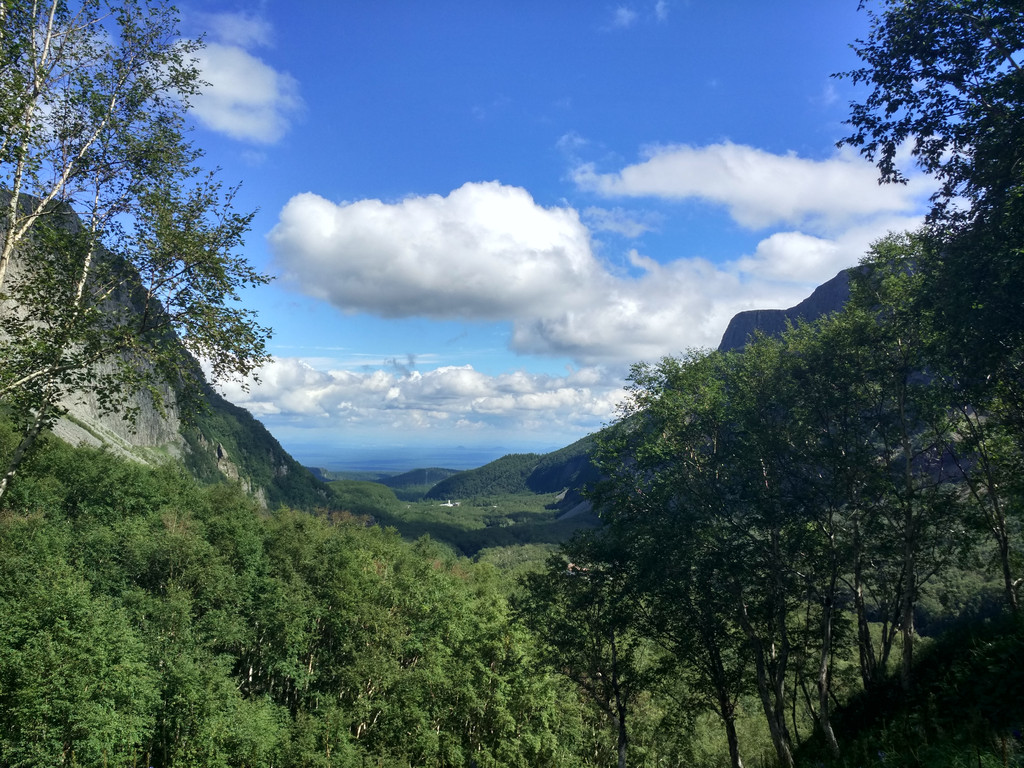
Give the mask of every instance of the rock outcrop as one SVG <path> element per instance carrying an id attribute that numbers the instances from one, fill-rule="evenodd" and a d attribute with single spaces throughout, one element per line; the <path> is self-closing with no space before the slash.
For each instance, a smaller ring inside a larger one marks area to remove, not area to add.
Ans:
<path id="1" fill-rule="evenodd" d="M 843 270 L 830 280 L 815 289 L 811 295 L 795 306 L 788 309 L 762 309 L 740 312 L 731 319 L 718 348 L 722 351 L 729 351 L 743 348 L 757 331 L 770 336 L 780 335 L 786 328 L 788 323 L 795 323 L 799 320 L 811 321 L 828 314 L 841 310 L 850 297 L 850 279 L 848 270 Z"/>
<path id="2" fill-rule="evenodd" d="M 154 464 L 170 459 L 181 460 L 195 476 L 206 482 L 238 481 L 244 489 L 267 507 L 282 504 L 309 508 L 323 504 L 326 497 L 322 484 L 288 454 L 265 428 L 245 410 L 227 402 L 206 383 L 202 383 L 199 399 L 203 407 L 187 414 L 181 412 L 180 399 L 171 387 L 162 387 L 163 407 L 157 407 L 147 391 L 137 391 L 125 403 L 127 410 L 134 412 L 134 419 L 103 409 L 96 392 L 85 390 L 70 392 L 59 402 L 64 414 L 53 427 L 53 433 L 66 442 L 101 447 L 139 462 Z M 27 252 L 15 252 L 8 270 L 7 281 L 19 281 L 27 274 Z M 136 303 L 124 291 L 113 294 L 109 300 L 112 313 L 137 311 Z M 0 312 L 19 314 L 22 310 L 13 298 L 0 301 Z M 114 362 L 106 362 L 89 371 L 98 379 L 113 370 Z M 66 216 L 69 229 L 79 226 L 77 217 L 69 211 Z M 105 253 L 103 258 L 118 259 L 116 255 Z M 0 201 L 6 199 L 0 190 Z"/>

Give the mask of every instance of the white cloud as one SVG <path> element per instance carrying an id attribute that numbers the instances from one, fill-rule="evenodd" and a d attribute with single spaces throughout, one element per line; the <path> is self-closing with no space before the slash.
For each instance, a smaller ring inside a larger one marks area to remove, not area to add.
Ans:
<path id="1" fill-rule="evenodd" d="M 376 199 L 337 204 L 310 193 L 295 196 L 284 208 L 270 236 L 271 247 L 286 276 L 306 294 L 325 300 L 345 312 L 364 312 L 387 318 L 412 317 L 510 323 L 509 347 L 517 353 L 569 358 L 581 365 L 622 366 L 640 359 L 654 359 L 695 347 L 717 346 L 731 316 L 744 309 L 791 307 L 839 270 L 856 264 L 871 242 L 891 231 L 918 227 L 913 186 L 892 191 L 876 186 L 869 164 L 843 155 L 822 162 L 732 145 L 718 145 L 701 150 L 679 149 L 653 156 L 644 173 L 658 178 L 664 196 L 694 197 L 726 206 L 741 223 L 798 223 L 766 234 L 752 250 L 718 264 L 684 254 L 662 263 L 634 250 L 626 255 L 634 271 L 625 275 L 596 256 L 587 226 L 635 236 L 653 224 L 618 209 L 586 209 L 582 219 L 573 207 L 542 207 L 523 189 L 492 182 L 466 184 L 446 196 L 430 195 L 386 203 Z M 584 177 L 609 196 L 638 194 L 655 183 L 626 169 L 617 174 Z M 655 158 L 694 167 L 703 164 L 719 170 L 675 181 L 670 174 L 655 174 Z M 813 174 L 820 173 L 820 193 L 814 194 Z"/>
<path id="2" fill-rule="evenodd" d="M 491 183 L 468 183 L 446 196 L 411 197 L 393 204 L 372 200 L 336 204 L 309 192 L 288 201 L 268 239 L 280 264 L 307 294 L 327 300 L 344 311 L 365 311 L 385 317 L 459 318 L 501 320 L 524 313 L 537 313 L 560 303 L 581 285 L 589 285 L 600 270 L 592 254 L 588 232 L 573 209 L 540 207 L 524 189 Z"/>
<path id="3" fill-rule="evenodd" d="M 755 278 L 779 282 L 794 282 L 809 278 L 816 284 L 823 282 L 841 269 L 856 264 L 865 253 L 868 245 L 888 233 L 912 230 L 922 226 L 921 216 L 881 216 L 849 228 L 834 237 L 820 237 L 796 231 L 776 232 L 760 242 L 754 253 L 740 258 L 732 265 L 737 271 Z"/>
<path id="4" fill-rule="evenodd" d="M 216 41 L 208 43 L 196 56 L 202 79 L 208 83 L 192 101 L 192 112 L 203 126 L 235 139 L 260 144 L 271 144 L 281 139 L 288 130 L 292 118 L 302 105 L 297 81 L 287 73 L 278 71 L 247 49 L 269 43 L 272 33 L 269 24 L 260 18 L 244 14 L 209 14 L 201 18 Z"/>
<path id="5" fill-rule="evenodd" d="M 247 48 L 270 45 L 273 35 L 272 27 L 269 22 L 262 18 L 251 14 L 243 13 L 225 13 L 216 13 L 198 14 L 194 21 L 207 30 L 214 38 L 223 43 Z"/>
<path id="6" fill-rule="evenodd" d="M 825 160 L 810 160 L 793 154 L 777 155 L 752 147 L 727 142 L 703 147 L 680 145 L 661 146 L 649 149 L 643 161 L 613 173 L 598 173 L 593 164 L 580 165 L 572 175 L 580 188 L 608 197 L 658 197 L 672 199 L 697 199 L 726 206 L 731 216 L 742 226 L 757 229 L 780 224 L 824 228 L 842 227 L 862 217 L 892 212 L 908 213 L 917 209 L 928 182 L 919 176 L 908 185 L 878 185 L 876 168 L 848 149 Z"/>
<path id="7" fill-rule="evenodd" d="M 658 0 L 655 4 L 655 15 L 658 21 L 662 22 L 666 21 L 668 17 L 669 7 L 667 0 Z"/>
<path id="8" fill-rule="evenodd" d="M 575 131 L 570 131 L 560 137 L 556 143 L 556 148 L 568 157 L 574 157 L 579 150 L 589 145 L 590 142 Z"/>
<path id="9" fill-rule="evenodd" d="M 607 231 L 616 233 L 628 238 L 635 238 L 656 228 L 661 219 L 656 215 L 631 212 L 621 208 L 608 209 L 597 207 L 589 207 L 583 211 L 582 217 L 584 221 L 592 231 Z"/>
<path id="10" fill-rule="evenodd" d="M 835 85 L 832 81 L 827 81 L 822 90 L 822 94 L 820 98 L 821 104 L 830 105 L 837 103 L 840 97 Z"/>
<path id="11" fill-rule="evenodd" d="M 612 23 L 614 27 L 623 28 L 627 28 L 633 25 L 636 21 L 638 16 L 636 12 L 627 6 L 619 6 L 615 9 Z"/>
<path id="12" fill-rule="evenodd" d="M 515 432 L 526 429 L 573 434 L 595 430 L 612 420 L 616 407 L 623 395 L 620 378 L 602 369 L 582 369 L 556 377 L 519 371 L 490 377 L 468 366 L 443 366 L 427 372 L 413 371 L 406 375 L 383 369 L 369 371 L 317 370 L 300 358 L 277 358 L 260 372 L 261 381 L 247 391 L 237 384 L 224 384 L 223 393 L 231 401 L 250 410 L 255 416 L 278 423 L 313 423 L 319 428 L 398 429 L 421 433 L 440 427 L 457 431 L 497 430 Z"/>
<path id="13" fill-rule="evenodd" d="M 815 285 L 800 277 L 793 282 L 776 281 L 761 275 L 745 273 L 738 261 L 720 266 L 699 258 L 681 259 L 662 265 L 633 251 L 630 261 L 647 271 L 635 278 L 605 277 L 604 286 L 593 291 L 590 301 L 515 323 L 511 345 L 518 353 L 568 356 L 584 364 L 621 364 L 638 360 L 655 360 L 663 356 L 681 354 L 690 347 L 716 347 L 729 320 L 737 311 L 757 307 L 789 307 L 805 297 Z M 846 264 L 828 272 L 822 268 L 814 272 L 826 280 Z M 787 261 L 802 254 L 783 254 Z"/>
<path id="14" fill-rule="evenodd" d="M 674 260 L 656 260 L 634 248 L 624 255 L 631 270 L 608 264 L 596 255 L 590 231 L 614 231 L 631 238 L 652 230 L 658 219 L 618 207 L 588 207 L 581 214 L 566 204 L 545 208 L 524 189 L 494 182 L 468 183 L 446 195 L 412 196 L 398 201 L 364 200 L 336 203 L 311 193 L 298 194 L 285 205 L 268 239 L 278 265 L 297 288 L 346 312 L 362 312 L 388 318 L 413 317 L 507 323 L 507 344 L 514 353 L 572 359 L 579 368 L 561 377 L 518 372 L 490 376 L 469 366 L 440 365 L 441 357 L 427 351 L 367 368 L 364 360 L 315 359 L 279 358 L 262 372 L 263 381 L 247 393 L 233 386 L 226 394 L 278 429 L 311 433 L 319 428 L 363 440 L 396 432 L 424 442 L 535 439 L 549 444 L 563 435 L 565 443 L 612 420 L 622 395 L 622 375 L 630 363 L 717 345 L 731 317 L 742 309 L 791 307 L 840 270 L 856 263 L 874 239 L 919 226 L 918 201 L 928 194 L 917 180 L 908 188 L 878 188 L 870 165 L 844 154 L 819 162 L 725 143 L 701 149 L 676 147 L 652 152 L 645 163 L 602 176 L 587 168 L 576 173 L 581 184 L 610 197 L 647 194 L 678 200 L 693 198 L 724 207 L 746 227 L 773 225 L 747 252 L 717 263 L 680 253 Z"/>

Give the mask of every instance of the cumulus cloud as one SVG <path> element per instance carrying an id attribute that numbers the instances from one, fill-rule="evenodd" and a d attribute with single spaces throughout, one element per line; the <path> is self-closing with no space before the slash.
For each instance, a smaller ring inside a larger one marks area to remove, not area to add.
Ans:
<path id="1" fill-rule="evenodd" d="M 250 51 L 252 47 L 270 44 L 271 30 L 268 23 L 259 18 L 243 14 L 210 14 L 203 18 L 213 40 L 196 55 L 202 78 L 208 83 L 193 100 L 193 113 L 202 125 L 235 139 L 261 144 L 271 144 L 281 139 L 288 130 L 292 118 L 302 105 L 297 81 L 290 75 L 275 69 Z"/>
<path id="2" fill-rule="evenodd" d="M 913 188 L 878 188 L 871 165 L 844 155 L 819 162 L 733 145 L 718 145 L 700 150 L 678 148 L 653 155 L 649 163 L 604 176 L 588 171 L 578 178 L 607 195 L 659 194 L 674 199 L 695 197 L 728 207 L 737 220 L 750 225 L 798 223 L 766 233 L 751 251 L 717 263 L 683 253 L 673 260 L 656 260 L 634 249 L 626 255 L 632 268 L 627 275 L 595 254 L 590 230 L 616 231 L 631 238 L 650 230 L 655 220 L 614 208 L 587 208 L 582 215 L 569 206 L 544 207 L 525 190 L 492 182 L 466 184 L 447 195 L 416 196 L 392 202 L 373 200 L 336 203 L 306 192 L 288 201 L 268 239 L 284 275 L 307 294 L 325 300 L 345 312 L 364 312 L 387 318 L 416 317 L 510 323 L 508 345 L 516 353 L 570 358 L 580 365 L 621 366 L 640 359 L 654 359 L 695 347 L 717 346 L 730 317 L 743 309 L 792 306 L 840 270 L 856 263 L 872 241 L 891 232 L 918 227 Z M 671 167 L 705 170 L 679 180 L 655 167 L 662 159 Z M 811 178 L 817 172 L 822 176 L 818 194 Z"/>
<path id="3" fill-rule="evenodd" d="M 676 200 L 695 199 L 725 206 L 735 221 L 745 227 L 755 229 L 778 225 L 830 228 L 841 227 L 866 216 L 895 212 L 908 213 L 915 210 L 928 182 L 919 176 L 908 185 L 878 185 L 876 168 L 848 148 L 823 161 L 802 158 L 793 153 L 777 155 L 752 147 L 727 142 L 703 147 L 684 145 L 659 146 L 648 150 L 643 161 L 612 173 L 599 173 L 593 164 L 582 164 L 574 170 L 573 177 L 578 186 L 606 197 L 657 197 Z"/>
<path id="4" fill-rule="evenodd" d="M 739 273 L 758 279 L 777 282 L 797 282 L 807 277 L 812 278 L 817 285 L 843 268 L 856 264 L 865 253 L 868 245 L 888 233 L 917 229 L 923 222 L 920 216 L 889 216 L 883 215 L 851 227 L 832 237 L 821 237 L 797 231 L 777 232 L 760 241 L 754 253 L 741 257 L 730 265 Z"/>
<path id="5" fill-rule="evenodd" d="M 236 384 L 224 384 L 223 393 L 233 402 L 250 410 L 255 416 L 279 423 L 304 422 L 324 427 L 423 431 L 439 427 L 463 431 L 512 428 L 517 431 L 532 426 L 554 432 L 565 430 L 574 434 L 598 429 L 610 420 L 623 395 L 619 378 L 601 369 L 580 369 L 559 377 L 518 371 L 491 377 L 468 366 L 443 366 L 427 372 L 412 371 L 405 374 L 384 368 L 370 371 L 317 370 L 300 358 L 277 358 L 261 371 L 261 381 L 245 389 Z"/>
<path id="6" fill-rule="evenodd" d="M 525 313 L 534 314 L 559 303 L 579 285 L 589 285 L 601 271 L 592 253 L 588 231 L 573 208 L 542 208 L 524 189 L 492 183 L 468 183 L 446 196 L 411 197 L 392 204 L 373 199 L 337 204 L 309 192 L 288 201 L 268 239 L 282 269 L 308 294 L 328 301 L 346 312 L 361 311 L 383 316 L 503 320 Z"/>
<path id="7" fill-rule="evenodd" d="M 838 249 L 818 261 L 813 270 L 801 272 L 796 265 L 773 273 L 766 267 L 760 246 L 757 254 L 720 265 L 698 258 L 682 258 L 663 265 L 634 251 L 629 254 L 632 264 L 644 271 L 638 277 L 604 277 L 603 286 L 595 286 L 589 302 L 561 308 L 539 317 L 519 319 L 513 326 L 511 347 L 521 354 L 565 355 L 583 363 L 613 365 L 638 360 L 655 360 L 663 356 L 680 354 L 693 347 L 716 347 L 730 318 L 744 309 L 792 306 L 807 295 L 811 288 L 857 260 L 842 262 L 844 254 Z M 807 262 L 804 250 L 777 248 L 774 254 L 785 264 Z"/>

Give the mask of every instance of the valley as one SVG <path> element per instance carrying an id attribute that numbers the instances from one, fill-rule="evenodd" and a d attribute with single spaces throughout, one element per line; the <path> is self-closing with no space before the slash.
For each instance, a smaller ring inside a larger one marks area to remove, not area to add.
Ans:
<path id="1" fill-rule="evenodd" d="M 741 14 L 712 2 L 451 7 L 249 3 L 178 9 L 162 0 L 0 0 L 0 768 L 1015 768 L 1024 763 L 1024 13 L 997 0 L 867 0 L 848 10 L 829 3 L 751 4 Z M 257 191 L 222 175 L 244 171 Z"/>

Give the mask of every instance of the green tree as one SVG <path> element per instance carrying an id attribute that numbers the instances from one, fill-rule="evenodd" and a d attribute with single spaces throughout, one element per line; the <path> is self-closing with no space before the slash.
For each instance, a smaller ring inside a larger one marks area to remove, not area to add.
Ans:
<path id="1" fill-rule="evenodd" d="M 267 516 L 236 486 L 201 487 L 178 466 L 145 467 L 96 449 L 74 448 L 45 435 L 8 496 L 0 528 L 0 765 L 64 764 L 182 766 L 358 766 L 362 764 L 513 767 L 594 765 L 599 732 L 597 716 L 541 663 L 537 639 L 509 617 L 505 582 L 490 565 L 470 563 L 426 538 L 409 545 L 394 532 L 339 515 L 318 516 L 283 508 Z M 10 451 L 17 437 L 0 417 L 0 451 Z"/>
<path id="2" fill-rule="evenodd" d="M 921 237 L 893 236 L 876 244 L 855 281 L 854 299 L 844 313 L 787 331 L 780 339 L 758 337 L 741 353 L 702 353 L 635 367 L 624 417 L 603 441 L 598 462 L 607 478 L 593 496 L 612 537 L 627 551 L 633 588 L 645 597 L 647 633 L 665 642 L 724 721 L 734 764 L 740 762 L 729 715 L 745 679 L 754 683 L 780 764 L 792 766 L 798 693 L 834 756 L 841 752 L 830 715 L 835 697 L 835 660 L 846 654 L 850 635 L 842 606 L 853 603 L 864 686 L 875 685 L 900 639 L 904 685 L 910 687 L 914 640 L 914 612 L 923 586 L 969 544 L 951 460 L 956 421 L 944 379 L 928 370 L 931 318 L 917 316 L 910 301 L 921 280 L 909 268 L 926 243 Z M 881 640 L 872 637 L 869 620 L 881 621 Z"/>
<path id="3" fill-rule="evenodd" d="M 68 558 L 71 540 L 67 526 L 48 525 L 39 517 L 23 519 L 10 517 L 0 521 L 0 762 L 9 766 L 133 764 L 141 758 L 146 737 L 153 726 L 158 699 L 155 675 L 147 663 L 141 637 L 116 599 L 91 594 L 90 586 Z"/>
<path id="4" fill-rule="evenodd" d="M 991 534 L 996 553 L 995 559 L 1003 585 L 1004 601 L 1014 615 L 1020 612 L 1018 591 L 1021 584 L 1019 542 L 1021 522 L 1019 511 L 1020 500 L 1024 497 L 1024 489 L 1019 469 L 1022 463 L 1021 446 L 1012 429 L 998 411 L 979 412 L 961 397 L 953 398 L 956 418 L 956 433 L 949 450 L 968 492 L 969 506 L 980 528 Z"/>
<path id="5" fill-rule="evenodd" d="M 51 0 L 45 3 L 5 0 L 0 6 L 3 28 L 0 37 L 0 204 L 0 403 L 18 424 L 23 436 L 0 479 L 0 498 L 40 432 L 61 413 L 61 400 L 88 386 L 96 390 L 102 408 L 133 414 L 131 396 L 142 392 L 161 408 L 171 386 L 174 399 L 187 399 L 202 379 L 193 355 L 208 361 L 217 377 L 249 374 L 265 361 L 266 330 L 256 323 L 252 313 L 236 305 L 239 288 L 267 282 L 236 253 L 253 215 L 233 211 L 233 193 L 199 168 L 201 153 L 185 139 L 187 104 L 200 82 L 192 57 L 198 44 L 178 38 L 176 12 L 161 0 Z"/>
<path id="6" fill-rule="evenodd" d="M 609 719 L 615 732 L 619 768 L 626 768 L 629 742 L 628 718 L 633 704 L 656 678 L 651 648 L 637 629 L 634 603 L 637 599 L 621 568 L 604 550 L 607 542 L 578 537 L 549 559 L 545 572 L 527 574 L 524 580 L 527 592 L 520 598 L 518 613 L 542 642 L 542 657 L 551 667 L 572 680 Z"/>
<path id="7" fill-rule="evenodd" d="M 914 610 L 922 586 L 954 558 L 969 541 L 952 481 L 949 447 L 954 438 L 955 418 L 939 371 L 931 369 L 929 355 L 933 325 L 929 316 L 915 310 L 912 297 L 919 294 L 922 277 L 912 266 L 927 253 L 928 239 L 913 235 L 891 235 L 875 243 L 862 264 L 868 268 L 854 274 L 850 311 L 868 313 L 870 353 L 864 373 L 879 385 L 877 409 L 873 411 L 878 473 L 875 494 L 876 547 L 888 544 L 892 548 L 878 551 L 882 560 L 895 566 L 892 596 L 898 595 L 898 608 L 891 618 L 900 627 L 902 660 L 901 671 L 904 687 L 910 688 L 914 639 Z"/>
<path id="8" fill-rule="evenodd" d="M 963 516 L 962 523 L 988 532 L 993 540 L 1007 607 L 1013 612 L 1018 611 L 1018 573 L 1013 537 L 1021 522 L 1015 508 L 1021 492 L 1017 469 L 1024 440 L 1015 374 L 1003 365 L 982 366 L 969 350 L 952 352 L 948 308 L 934 304 L 937 250 L 942 247 L 927 232 L 891 236 L 875 244 L 862 263 L 866 269 L 854 283 L 853 303 L 870 316 L 861 321 L 876 325 L 877 345 L 902 346 L 914 357 L 909 366 L 928 373 L 927 377 L 912 372 L 910 386 L 930 400 L 930 433 L 945 454 L 941 460 L 956 471 L 947 470 L 945 480 L 956 480 L 966 491 L 966 504 L 961 504 L 957 513 Z M 1002 361 L 1009 366 L 1014 358 L 1008 354 Z M 947 247 L 963 248 L 962 242 L 955 241 Z M 998 305 L 999 297 L 987 297 Z"/>
<path id="9" fill-rule="evenodd" d="M 736 618 L 728 543 L 732 534 L 724 507 L 719 463 L 728 431 L 723 371 L 726 357 L 718 353 L 693 353 L 685 361 L 667 357 L 657 365 L 638 364 L 631 374 L 630 396 L 623 408 L 623 418 L 599 443 L 596 461 L 606 478 L 590 494 L 620 554 L 615 559 L 626 571 L 633 592 L 639 596 L 636 613 L 644 633 L 664 647 L 673 656 L 693 692 L 719 716 L 725 730 L 732 766 L 742 766 L 736 723 L 737 699 L 749 689 L 750 663 L 745 640 Z"/>
<path id="10" fill-rule="evenodd" d="M 865 66 L 839 75 L 872 89 L 865 99 L 853 102 L 848 122 L 855 131 L 842 142 L 855 146 L 878 166 L 884 182 L 902 182 L 906 180 L 897 158 L 905 143 L 910 143 L 912 155 L 921 168 L 942 183 L 934 199 L 933 219 L 958 219 L 957 197 L 970 201 L 969 217 L 986 216 L 998 210 L 1018 194 L 1022 180 L 1020 166 L 1024 153 L 1024 22 L 1019 5 L 998 0 L 880 0 L 881 11 L 868 10 L 872 25 L 867 39 L 852 44 Z"/>
<path id="11" fill-rule="evenodd" d="M 1024 68 L 1024 20 L 1019 3 L 994 0 L 880 0 L 878 11 L 871 10 L 871 34 L 852 45 L 865 65 L 842 75 L 871 88 L 866 98 L 852 102 L 849 122 L 854 132 L 842 142 L 859 147 L 864 155 L 878 164 L 882 181 L 899 182 L 906 179 L 897 162 L 901 148 L 908 144 L 918 166 L 941 182 L 933 199 L 931 245 L 913 266 L 922 279 L 914 302 L 918 311 L 934 314 L 937 334 L 932 362 L 955 376 L 960 387 L 971 393 L 972 407 L 982 410 L 997 408 L 1012 421 L 1018 443 L 1024 446 L 1024 380 L 1021 352 L 1024 347 L 1024 296 L 1018 288 L 1024 280 Z"/>

